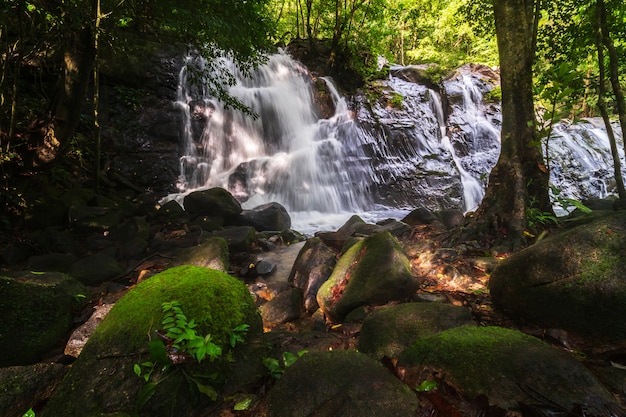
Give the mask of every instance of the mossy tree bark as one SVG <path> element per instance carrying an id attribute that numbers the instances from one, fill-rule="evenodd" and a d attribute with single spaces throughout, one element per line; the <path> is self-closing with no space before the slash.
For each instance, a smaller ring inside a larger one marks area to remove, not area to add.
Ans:
<path id="1" fill-rule="evenodd" d="M 464 237 L 481 237 L 493 244 L 504 244 L 513 250 L 525 245 L 525 232 L 528 226 L 527 216 L 530 210 L 542 213 L 553 213 L 548 192 L 549 174 L 543 163 L 541 148 L 535 134 L 535 115 L 533 97 L 532 70 L 535 53 L 536 25 L 537 12 L 534 0 L 493 0 L 500 62 L 502 101 L 501 153 L 498 162 L 490 174 L 488 187 L 484 199 L 476 212 L 472 222 L 464 233 Z"/>

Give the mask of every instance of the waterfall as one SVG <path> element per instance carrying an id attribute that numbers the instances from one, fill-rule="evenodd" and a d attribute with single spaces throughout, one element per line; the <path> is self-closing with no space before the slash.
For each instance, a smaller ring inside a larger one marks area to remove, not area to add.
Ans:
<path id="1" fill-rule="evenodd" d="M 431 94 L 433 109 L 440 127 L 441 133 L 441 142 L 444 147 L 452 156 L 455 165 L 458 171 L 463 188 L 463 211 L 466 213 L 477 208 L 481 201 L 484 195 L 484 187 L 478 179 L 465 169 L 460 158 L 451 142 L 447 132 L 447 128 L 441 98 L 439 94 L 431 89 Z M 477 110 L 478 106 L 482 101 L 482 95 L 472 88 L 473 85 L 464 84 L 464 86 L 468 85 L 470 88 L 466 88 L 467 94 L 464 94 L 464 106 L 467 118 L 472 117 L 476 120 L 480 120 L 484 118 L 483 113 Z M 478 124 L 475 120 L 473 124 Z M 472 138 L 476 135 L 472 135 Z"/>
<path id="2" fill-rule="evenodd" d="M 299 218 L 315 224 L 336 214 L 346 218 L 352 213 L 364 211 L 371 207 L 370 195 L 367 189 L 370 173 L 356 135 L 353 117 L 344 98 L 340 96 L 331 79 L 323 79 L 335 109 L 332 117 L 322 118 L 313 99 L 314 95 L 312 79 L 306 68 L 285 54 L 270 55 L 267 62 L 248 76 L 237 71 L 234 65 L 229 65 L 237 81 L 228 92 L 248 107 L 258 117 L 254 118 L 242 111 L 226 107 L 202 90 L 193 91 L 188 79 L 189 65 L 203 65 L 191 61 L 181 70 L 177 102 L 177 106 L 183 110 L 183 154 L 180 159 L 179 195 L 170 197 L 180 202 L 185 194 L 195 190 L 217 187 L 228 189 L 242 204 L 244 208 L 251 208 L 269 202 L 278 202 L 288 210 L 297 228 Z"/>
<path id="3" fill-rule="evenodd" d="M 560 192 L 559 197 L 569 198 L 581 201 L 593 198 L 605 198 L 612 195 L 617 195 L 613 164 L 613 159 L 605 126 L 601 118 L 588 118 L 575 123 L 565 121 L 556 124 L 549 140 L 549 154 L 551 182 Z M 616 137 L 622 170 L 622 175 L 626 175 L 626 161 L 624 155 L 623 136 L 618 123 L 614 123 L 613 127 Z M 574 207 L 563 207 L 557 202 L 554 209 L 559 214 L 565 214 Z"/>
<path id="4" fill-rule="evenodd" d="M 306 68 L 284 53 L 269 56 L 267 63 L 248 75 L 240 74 L 234 65 L 224 60 L 237 79 L 228 92 L 250 108 L 257 117 L 226 107 L 207 92 L 205 86 L 190 84 L 191 69 L 204 63 L 191 59 L 181 71 L 176 104 L 183 120 L 178 194 L 165 197 L 162 202 L 173 199 L 182 202 L 184 195 L 192 191 L 216 186 L 226 188 L 248 209 L 267 202 L 279 202 L 289 211 L 294 228 L 306 233 L 324 229 L 336 229 L 354 213 L 371 222 L 391 217 L 399 219 L 417 206 L 435 210 L 455 208 L 468 212 L 475 209 L 483 197 L 489 174 L 499 157 L 501 116 L 499 103 L 486 103 L 483 96 L 497 85 L 498 76 L 488 67 L 465 65 L 441 84 L 438 91 L 416 82 L 415 67 L 393 67 L 389 78 L 373 84 L 369 92 L 354 95 L 349 102 L 341 96 L 330 78 L 319 79 L 317 85 Z M 577 123 L 558 122 L 549 141 L 551 182 L 562 198 L 585 199 L 615 194 L 611 155 L 604 127 L 598 118 Z M 322 112 L 315 95 L 327 98 L 331 111 Z M 553 196 L 559 210 L 559 197 Z M 615 131 L 621 142 L 620 130 Z"/>

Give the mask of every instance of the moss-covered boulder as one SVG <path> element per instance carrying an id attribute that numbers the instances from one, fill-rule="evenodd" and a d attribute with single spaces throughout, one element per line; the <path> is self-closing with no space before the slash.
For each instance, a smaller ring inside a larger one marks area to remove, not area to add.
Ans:
<path id="1" fill-rule="evenodd" d="M 433 380 L 437 375 L 463 395 L 470 402 L 480 395 L 486 395 L 491 405 L 512 410 L 518 409 L 520 405 L 535 406 L 545 406 L 548 399 L 551 406 L 557 405 L 570 412 L 580 405 L 591 416 L 610 415 L 618 409 L 614 399 L 604 386 L 599 383 L 590 371 L 569 354 L 516 330 L 494 327 L 463 326 L 444 331 L 435 335 L 420 338 L 401 354 L 398 364 L 405 371 L 405 382 L 411 386 L 417 386 L 425 380 Z"/>
<path id="2" fill-rule="evenodd" d="M 308 353 L 298 359 L 296 363 L 289 367 L 268 395 L 268 417 L 304 417 L 309 416 L 376 417 L 413 416 L 419 409 L 418 399 L 408 386 L 404 384 L 379 363 L 363 354 L 353 351 L 327 351 Z"/>
<path id="3" fill-rule="evenodd" d="M 174 409 L 176 415 L 184 416 L 212 401 L 209 397 L 199 392 L 208 392 L 206 387 L 212 387 L 218 393 L 254 382 L 264 371 L 262 363 L 263 352 L 257 352 L 264 347 L 258 340 L 262 335 L 262 323 L 253 299 L 245 285 L 237 279 L 216 270 L 193 266 L 181 266 L 166 270 L 139 284 L 118 301 L 91 337 L 69 373 L 44 410 L 43 417 L 77 416 L 88 417 L 114 413 L 132 413 L 138 403 L 145 403 L 138 410 L 140 416 L 170 416 Z M 158 368 L 149 380 L 157 385 L 145 387 L 146 383 L 134 373 L 134 365 L 153 360 L 148 352 L 150 340 L 158 339 L 155 331 L 162 327 L 163 318 L 162 303 L 177 300 L 188 319 L 195 322 L 197 335 L 211 335 L 213 342 L 222 348 L 222 354 L 212 361 L 192 362 L 172 366 L 162 373 Z M 233 329 L 243 324 L 250 325 L 243 344 L 239 344 L 233 349 L 229 348 Z"/>
<path id="4" fill-rule="evenodd" d="M 386 306 L 372 312 L 366 316 L 361 329 L 358 350 L 378 360 L 384 357 L 397 358 L 404 349 L 413 343 L 418 337 L 429 336 L 451 328 L 474 323 L 468 308 L 433 302 L 420 302 L 418 303 L 406 303 L 393 306 Z"/>
<path id="5" fill-rule="evenodd" d="M 86 293 L 85 287 L 69 275 L 57 272 L 43 273 L 34 273 L 26 271 L 14 274 L 10 277 L 0 276 L 0 341 L 0 367 L 35 363 L 41 359 L 41 355 L 57 346 L 72 326 L 75 312 L 80 306 L 81 298 L 77 295 Z"/>
<path id="6" fill-rule="evenodd" d="M 227 243 L 223 238 L 218 237 L 214 237 L 199 245 L 187 248 L 180 249 L 176 257 L 175 263 L 178 265 L 192 265 L 205 267 L 225 272 L 229 269 L 229 251 Z"/>
<path id="7" fill-rule="evenodd" d="M 382 232 L 359 241 L 349 248 L 346 252 L 338 261 L 330 277 L 318 290 L 317 300 L 320 307 L 332 320 L 340 320 L 357 307 L 369 305 L 382 305 L 388 302 L 405 300 L 413 295 L 418 286 L 418 281 L 411 274 L 409 261 L 397 240 L 388 232 Z"/>
<path id="8" fill-rule="evenodd" d="M 0 414 L 4 417 L 21 417 L 31 408 L 35 408 L 49 399 L 51 394 L 58 385 L 67 371 L 68 367 L 57 363 L 38 363 L 33 365 L 0 368 Z"/>
<path id="9" fill-rule="evenodd" d="M 493 303 L 510 316 L 527 320 L 546 327 L 560 328 L 589 338 L 616 341 L 626 341 L 626 242 L 626 211 L 590 218 L 588 222 L 557 234 L 513 255 L 502 262 L 492 273 L 489 284 Z"/>

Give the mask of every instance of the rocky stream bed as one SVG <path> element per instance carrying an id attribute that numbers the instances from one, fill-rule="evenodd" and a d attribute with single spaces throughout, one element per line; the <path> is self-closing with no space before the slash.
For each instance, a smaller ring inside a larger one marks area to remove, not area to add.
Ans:
<path id="1" fill-rule="evenodd" d="M 402 221 L 390 220 L 371 225 L 355 216 L 337 231 L 320 232 L 308 237 L 290 229 L 289 214 L 279 204 L 243 211 L 234 197 L 220 188 L 194 193 L 186 198 L 186 211 L 174 201 L 159 208 L 134 201 L 93 195 L 85 204 L 68 207 L 71 223 L 36 230 L 22 240 L 9 240 L 3 246 L 0 346 L 4 352 L 0 372 L 1 415 L 19 417 L 32 406 L 39 415 L 131 416 L 144 381 L 132 372 L 138 354 L 147 358 L 148 333 L 137 336 L 146 346 L 132 346 L 131 335 L 116 339 L 139 313 L 117 313 L 122 325 L 108 337 L 105 329 L 80 353 L 86 340 L 111 307 L 154 278 L 168 271 L 177 271 L 172 281 L 155 278 L 153 295 L 135 297 L 168 300 L 172 293 L 183 297 L 182 304 L 192 303 L 174 289 L 196 273 L 183 268 L 221 271 L 235 278 L 254 296 L 254 310 L 261 313 L 256 331 L 250 331 L 247 348 L 234 352 L 212 401 L 178 391 L 189 380 L 156 392 L 139 411 L 139 415 L 231 416 L 624 415 L 625 213 L 602 210 L 569 220 L 545 239 L 517 254 L 501 253 L 478 242 L 446 243 L 463 220 L 462 212 L 415 210 Z M 228 296 L 221 297 L 219 310 L 228 311 Z M 262 364 L 268 357 L 275 359 L 276 369 Z M 282 358 L 299 358 L 286 368 Z M 197 364 L 181 364 L 190 374 Z M 204 292 L 204 284 L 190 294 Z M 145 331 L 158 329 L 158 321 Z"/>

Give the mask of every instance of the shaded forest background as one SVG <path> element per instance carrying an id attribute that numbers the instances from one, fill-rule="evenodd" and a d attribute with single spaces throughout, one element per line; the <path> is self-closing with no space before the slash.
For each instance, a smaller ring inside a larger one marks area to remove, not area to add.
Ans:
<path id="1" fill-rule="evenodd" d="M 99 88 L 103 74 L 117 83 L 116 88 L 130 109 L 139 112 L 141 90 L 134 85 L 132 74 L 143 71 L 154 51 L 194 52 L 205 56 L 210 64 L 205 74 L 198 74 L 215 96 L 235 107 L 243 106 L 226 93 L 234 78 L 218 57 L 227 54 L 236 58 L 241 70 L 249 70 L 264 60 L 262 53 L 296 43 L 322 70 L 336 77 L 340 86 L 353 90 L 384 74 L 384 61 L 403 65 L 433 63 L 430 72 L 435 83 L 461 64 L 473 62 L 496 66 L 502 62 L 503 49 L 498 54 L 498 43 L 509 36 L 514 42 L 528 44 L 529 65 L 518 69 L 531 79 L 529 98 L 536 121 L 524 144 L 538 149 L 539 158 L 549 159 L 541 147 L 542 138 L 548 137 L 555 119 L 601 116 L 607 120 L 618 118 L 626 125 L 623 92 L 626 63 L 626 5 L 620 0 L 559 1 L 489 0 L 262 0 L 243 1 L 219 0 L 164 1 L 118 0 L 8 0 L 0 8 L 0 228 L 10 230 L 22 225 L 44 184 L 82 182 L 98 190 L 102 171 Z M 531 191 L 522 210 L 522 220 L 531 209 L 548 210 L 545 205 L 534 207 L 538 191 Z M 501 18 L 506 14 L 515 16 L 522 9 L 529 15 L 527 28 Z M 498 32 L 494 10 L 500 12 Z M 519 235 L 527 225 L 522 221 L 517 231 Z"/>

